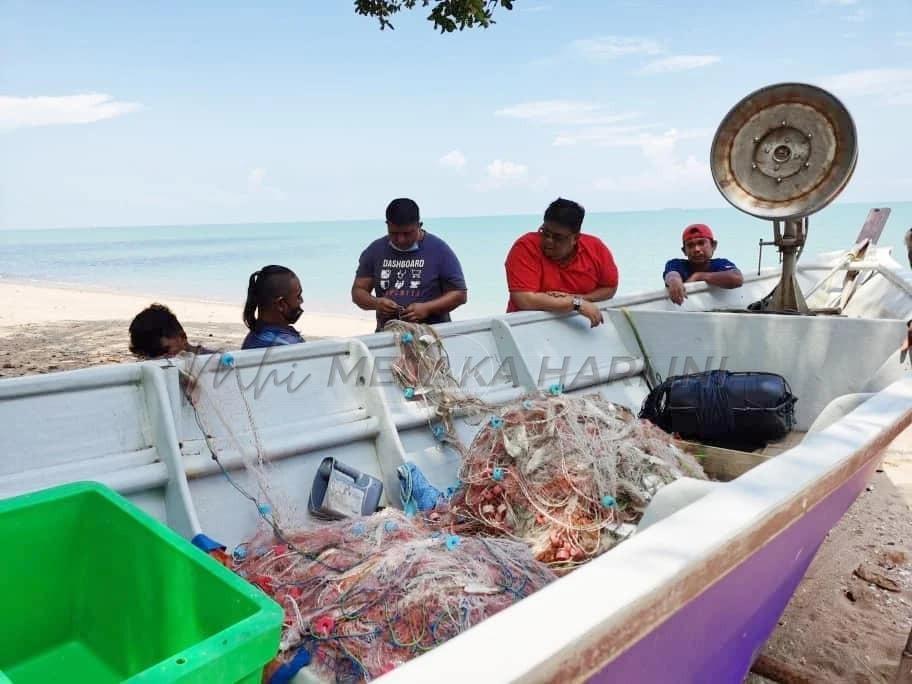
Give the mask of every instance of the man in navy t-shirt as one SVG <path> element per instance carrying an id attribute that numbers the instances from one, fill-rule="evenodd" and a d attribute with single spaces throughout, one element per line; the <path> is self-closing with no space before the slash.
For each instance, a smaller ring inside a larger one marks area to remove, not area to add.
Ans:
<path id="1" fill-rule="evenodd" d="M 710 285 L 728 289 L 740 287 L 743 283 L 743 276 L 734 263 L 726 259 L 712 258 L 718 244 L 709 226 L 702 224 L 693 224 L 684 229 L 682 237 L 682 250 L 687 258 L 669 260 L 665 266 L 663 277 L 670 299 L 679 306 L 687 296 L 684 283 L 703 281 Z"/>
<path id="2" fill-rule="evenodd" d="M 400 198 L 392 201 L 386 209 L 387 235 L 372 242 L 361 254 L 352 289 L 352 301 L 363 310 L 376 310 L 378 332 L 390 320 L 398 319 L 411 322 L 432 324 L 451 321 L 450 312 L 467 301 L 467 288 L 458 258 L 444 241 L 422 229 L 418 205 L 412 199 Z"/>

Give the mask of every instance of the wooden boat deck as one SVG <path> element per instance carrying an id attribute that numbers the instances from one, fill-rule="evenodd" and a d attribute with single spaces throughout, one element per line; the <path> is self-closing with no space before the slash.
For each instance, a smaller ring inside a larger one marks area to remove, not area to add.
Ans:
<path id="1" fill-rule="evenodd" d="M 730 481 L 769 459 L 778 455 L 800 444 L 806 435 L 807 431 L 791 431 L 783 439 L 772 442 L 763 448 L 755 451 L 743 451 L 702 444 L 702 443 L 678 440 L 680 446 L 697 457 L 708 476 L 712 479 L 720 481 Z"/>

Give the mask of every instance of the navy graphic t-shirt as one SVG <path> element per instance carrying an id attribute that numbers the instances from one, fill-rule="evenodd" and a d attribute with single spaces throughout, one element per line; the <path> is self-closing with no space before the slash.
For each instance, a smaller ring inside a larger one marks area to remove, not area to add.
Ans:
<path id="1" fill-rule="evenodd" d="M 663 282 L 668 273 L 673 271 L 679 273 L 684 282 L 693 274 L 693 270 L 687 259 L 672 259 L 667 262 L 662 276 Z M 709 263 L 709 272 L 720 272 L 732 270 L 738 270 L 735 264 L 727 259 L 719 258 L 712 258 Z"/>
<path id="2" fill-rule="evenodd" d="M 356 274 L 357 278 L 372 277 L 374 296 L 390 298 L 399 305 L 405 307 L 412 303 L 432 301 L 450 290 L 467 290 L 459 260 L 449 246 L 441 239 L 425 231 L 423 237 L 418 243 L 418 249 L 406 252 L 393 249 L 387 236 L 375 240 L 361 254 Z M 431 324 L 451 321 L 449 313 L 431 315 L 425 322 Z M 381 329 L 390 318 L 381 319 L 378 311 L 377 318 L 377 330 Z"/>

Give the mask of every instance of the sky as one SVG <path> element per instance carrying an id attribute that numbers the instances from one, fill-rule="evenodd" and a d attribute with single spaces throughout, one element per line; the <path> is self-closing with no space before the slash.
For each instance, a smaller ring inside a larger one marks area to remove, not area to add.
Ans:
<path id="1" fill-rule="evenodd" d="M 515 0 L 513 11 L 498 10 L 493 27 L 440 36 L 421 9 L 395 17 L 395 31 L 380 31 L 375 19 L 356 15 L 349 0 L 314 0 L 229 7 L 201 2 L 112 2 L 60 3 L 0 0 L 0 228 L 193 224 L 379 218 L 391 197 L 411 196 L 427 217 L 539 213 L 557 195 L 574 198 L 592 211 L 723 206 L 708 169 L 709 148 L 716 125 L 735 103 L 756 88 L 782 81 L 810 82 L 830 89 L 849 107 L 858 128 L 860 162 L 842 200 L 873 202 L 912 200 L 909 129 L 912 118 L 912 0 L 805 0 L 710 3 L 591 0 Z"/>

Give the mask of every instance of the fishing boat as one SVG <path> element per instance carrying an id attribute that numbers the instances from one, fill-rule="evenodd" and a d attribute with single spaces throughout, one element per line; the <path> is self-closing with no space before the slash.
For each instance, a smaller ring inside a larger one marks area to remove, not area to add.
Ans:
<path id="1" fill-rule="evenodd" d="M 892 211 L 887 207 L 871 208 L 854 243 L 843 250 L 817 254 L 796 266 L 796 277 L 810 308 L 852 318 L 894 318 L 906 320 L 912 317 L 911 303 L 912 281 L 909 276 L 910 270 L 894 259 L 891 248 L 876 244 Z M 609 307 L 685 312 L 702 311 L 743 311 L 769 294 L 782 277 L 779 267 L 770 267 L 745 274 L 743 287 L 730 290 L 711 287 L 703 283 L 686 283 L 688 296 L 680 306 L 673 304 L 664 289 L 628 295 L 611 300 Z"/>
<path id="2" fill-rule="evenodd" d="M 841 315 L 748 314 L 746 305 L 763 299 L 784 277 L 777 270 L 747 278 L 742 289 L 722 292 L 693 285 L 683 308 L 670 304 L 663 291 L 626 298 L 603 306 L 604 324 L 592 329 L 581 316 L 527 312 L 439 325 L 437 333 L 463 390 L 496 405 L 558 386 L 568 395 L 596 394 L 636 412 L 659 377 L 713 369 L 777 373 L 787 379 L 796 398 L 795 427 L 786 440 L 755 452 L 705 448 L 702 465 L 717 480 L 673 501 L 654 499 L 646 513 L 650 522 L 622 543 L 528 597 L 382 677 L 389 682 L 537 681 L 740 682 L 749 670 L 823 540 L 864 487 L 887 445 L 912 422 L 912 381 L 898 351 L 912 306 L 912 274 L 868 241 L 864 248 L 824 256 L 788 274 L 806 294 L 805 308 L 839 309 Z M 105 484 L 187 539 L 203 534 L 232 548 L 255 533 L 261 516 L 237 491 L 256 485 L 245 461 L 254 447 L 269 464 L 270 476 L 304 512 L 321 461 L 330 456 L 384 483 L 384 505 L 398 507 L 398 467 L 412 462 L 441 490 L 456 481 L 460 459 L 427 429 L 435 409 L 404 394 L 389 372 L 398 352 L 395 335 L 386 332 L 348 339 L 325 340 L 277 348 L 94 368 L 0 381 L 0 498 L 85 479 Z M 187 377 L 207 388 L 211 420 L 232 437 L 213 459 L 211 430 L 186 396 Z M 458 420 L 458 436 L 468 444 L 479 426 Z M 311 681 L 305 667 L 295 681 Z"/>

